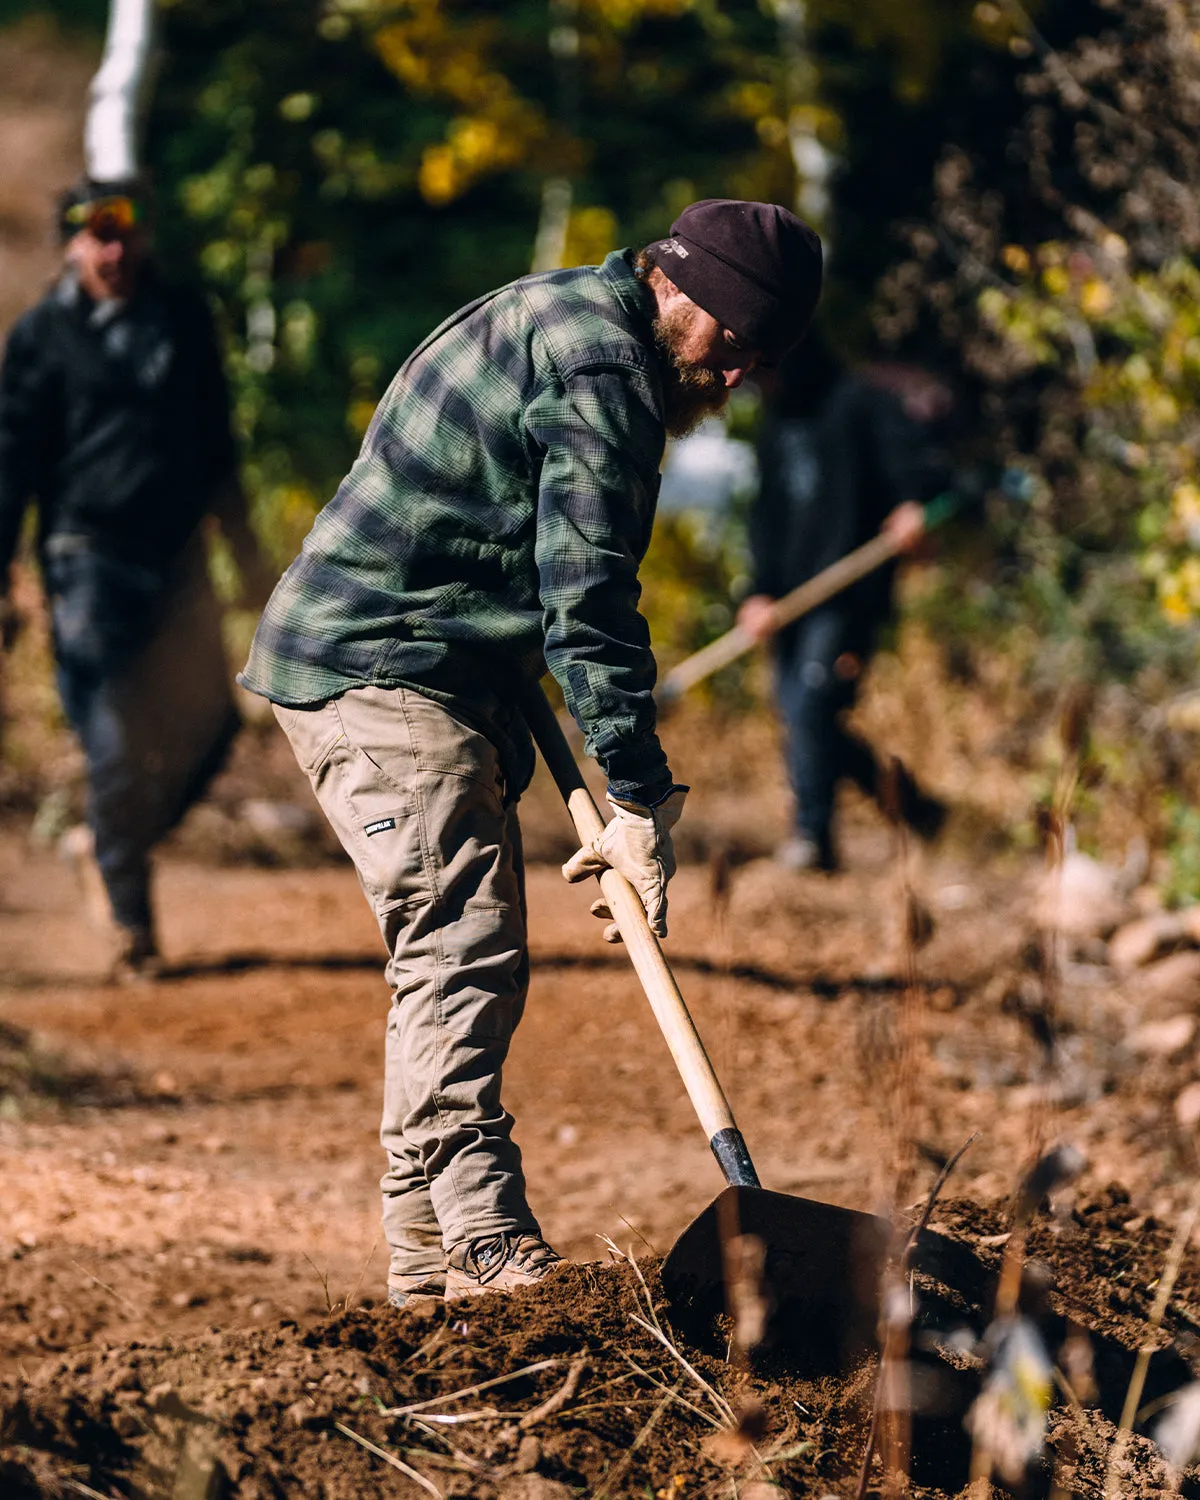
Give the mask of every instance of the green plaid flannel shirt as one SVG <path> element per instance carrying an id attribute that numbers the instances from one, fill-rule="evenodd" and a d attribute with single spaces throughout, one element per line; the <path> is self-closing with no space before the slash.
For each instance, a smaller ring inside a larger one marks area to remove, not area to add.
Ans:
<path id="1" fill-rule="evenodd" d="M 258 628 L 241 684 L 280 704 L 296 707 L 328 700 L 360 685 L 412 687 L 484 730 L 502 752 L 510 798 L 520 793 L 532 772 L 533 748 L 515 705 L 523 688 L 549 667 L 616 796 L 653 804 L 671 788 L 670 772 L 655 732 L 655 666 L 639 601 L 638 569 L 650 539 L 665 439 L 660 372 L 651 333 L 653 296 L 633 275 L 630 251 L 611 253 L 602 265 L 528 276 L 475 301 L 442 324 L 401 367 L 373 417 L 358 458 L 276 588 Z"/>

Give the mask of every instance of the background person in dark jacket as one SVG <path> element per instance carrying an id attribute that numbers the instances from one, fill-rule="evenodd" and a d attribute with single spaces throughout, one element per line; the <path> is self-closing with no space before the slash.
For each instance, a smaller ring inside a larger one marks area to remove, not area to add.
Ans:
<path id="1" fill-rule="evenodd" d="M 766 415 L 759 450 L 761 485 L 749 522 L 754 584 L 738 615 L 740 625 L 764 639 L 771 603 L 884 530 L 892 532 L 903 552 L 915 549 L 924 533 L 922 502 L 931 497 L 939 476 L 928 439 L 893 393 L 844 367 L 819 335 L 814 334 L 781 366 L 773 389 L 766 392 Z M 833 871 L 839 863 L 833 829 L 837 782 L 848 777 L 873 798 L 879 794 L 879 768 L 872 748 L 845 728 L 844 716 L 853 705 L 861 675 L 891 610 L 895 568 L 888 565 L 780 632 L 776 642 L 776 692 L 786 734 L 789 773 L 796 802 L 796 833 L 781 846 L 776 857 L 789 868 Z M 944 808 L 901 773 L 900 811 L 921 836 L 933 836 L 944 820 Z"/>
<path id="2" fill-rule="evenodd" d="M 200 296 L 167 283 L 148 256 L 143 202 L 135 185 L 83 182 L 64 195 L 59 208 L 65 271 L 51 289 L 12 329 L 0 377 L 0 594 L 4 593 L 27 506 L 37 502 L 37 549 L 49 602 L 59 690 L 67 719 L 82 742 L 87 764 L 89 840 L 74 840 L 77 856 L 91 843 L 119 937 L 118 967 L 125 973 L 150 971 L 157 957 L 149 884 L 151 850 L 199 796 L 230 742 L 237 723 L 221 641 L 219 608 L 209 586 L 201 521 L 218 510 L 246 582 L 261 590 L 267 574 L 246 522 L 229 419 L 228 396 L 210 314 Z"/>

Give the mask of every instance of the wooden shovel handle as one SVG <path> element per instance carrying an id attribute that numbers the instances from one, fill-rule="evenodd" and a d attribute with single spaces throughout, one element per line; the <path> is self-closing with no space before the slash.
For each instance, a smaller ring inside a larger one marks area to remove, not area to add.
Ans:
<path id="1" fill-rule="evenodd" d="M 756 1188 L 760 1183 L 729 1105 L 668 964 L 646 918 L 640 899 L 628 881 L 616 871 L 608 868 L 597 877 L 602 892 L 694 1108 L 728 1183 Z M 581 844 L 590 844 L 603 830 L 606 824 L 587 786 L 554 713 L 540 688 L 535 685 L 521 706 L 535 740 L 565 802 Z"/>
<path id="2" fill-rule="evenodd" d="M 897 545 L 888 533 L 881 533 L 774 602 L 770 626 L 773 634 L 823 604 L 854 583 L 867 576 L 897 555 Z M 688 689 L 749 652 L 759 641 L 738 625 L 678 664 L 666 674 L 656 696 L 660 709 L 673 705 Z"/>

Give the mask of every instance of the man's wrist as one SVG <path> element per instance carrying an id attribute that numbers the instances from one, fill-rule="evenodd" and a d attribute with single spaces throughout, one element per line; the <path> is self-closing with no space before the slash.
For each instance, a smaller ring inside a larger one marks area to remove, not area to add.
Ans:
<path id="1" fill-rule="evenodd" d="M 664 781 L 658 781 L 648 786 L 619 781 L 610 781 L 607 791 L 609 801 L 633 811 L 651 811 L 676 791 L 689 789 L 674 782 L 669 777 Z"/>

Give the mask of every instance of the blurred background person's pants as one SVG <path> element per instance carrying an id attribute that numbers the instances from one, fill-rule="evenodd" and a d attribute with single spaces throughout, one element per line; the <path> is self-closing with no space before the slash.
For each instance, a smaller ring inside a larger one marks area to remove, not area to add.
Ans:
<path id="1" fill-rule="evenodd" d="M 150 856 L 153 847 L 173 828 L 202 793 L 226 752 L 238 724 L 221 639 L 219 609 L 208 580 L 202 539 L 196 536 L 183 555 L 167 566 L 138 565 L 104 555 L 86 538 L 60 535 L 46 545 L 47 579 L 59 688 L 65 715 L 82 744 L 87 766 L 87 822 L 93 835 L 95 856 L 116 924 L 128 934 L 151 937 Z"/>
<path id="2" fill-rule="evenodd" d="M 822 608 L 781 632 L 776 651 L 775 673 L 777 702 L 786 733 L 788 773 L 795 800 L 796 834 L 779 850 L 779 861 L 790 868 L 832 871 L 838 868 L 835 820 L 838 781 L 849 779 L 869 798 L 882 802 L 886 775 L 871 746 L 846 728 L 845 717 L 852 709 L 882 622 L 860 609 L 833 607 Z M 946 808 L 940 801 L 924 793 L 903 765 L 893 763 L 895 814 L 922 839 L 935 837 L 945 821 Z"/>
<path id="3" fill-rule="evenodd" d="M 775 664 L 777 701 L 786 732 L 788 774 L 795 799 L 796 836 L 781 852 L 781 860 L 798 868 L 836 869 L 837 859 L 833 830 L 837 784 L 844 777 L 852 780 L 869 796 L 876 796 L 877 764 L 871 748 L 844 728 L 843 718 L 855 701 L 859 673 L 849 676 L 839 671 L 839 661 L 848 655 L 865 664 L 875 632 L 839 609 L 819 610 L 781 633 Z"/>

